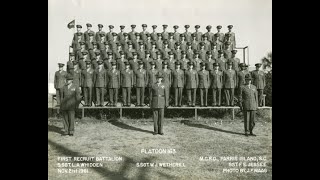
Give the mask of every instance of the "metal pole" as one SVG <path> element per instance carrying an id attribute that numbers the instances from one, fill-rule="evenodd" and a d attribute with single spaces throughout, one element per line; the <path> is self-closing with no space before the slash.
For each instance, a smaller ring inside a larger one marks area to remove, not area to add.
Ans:
<path id="1" fill-rule="evenodd" d="M 248 67 L 249 65 L 249 47 L 247 45 L 248 51 Z"/>
<path id="2" fill-rule="evenodd" d="M 245 63 L 245 48 L 243 48 L 243 63 Z"/>

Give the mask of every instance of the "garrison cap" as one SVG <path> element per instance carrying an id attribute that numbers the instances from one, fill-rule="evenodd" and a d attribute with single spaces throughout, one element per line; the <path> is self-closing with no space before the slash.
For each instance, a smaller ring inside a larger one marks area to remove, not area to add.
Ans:
<path id="1" fill-rule="evenodd" d="M 152 41 L 151 43 L 152 45 L 156 45 L 156 42 Z"/>
<path id="2" fill-rule="evenodd" d="M 124 25 L 120 25 L 120 29 L 124 29 L 126 27 Z"/>
<path id="3" fill-rule="evenodd" d="M 125 61 L 124 63 L 125 65 L 129 65 L 131 64 L 127 61 Z"/>
<path id="4" fill-rule="evenodd" d="M 181 65 L 180 61 L 176 61 L 175 64 L 176 65 Z"/>
<path id="5" fill-rule="evenodd" d="M 157 25 L 152 25 L 152 28 L 155 29 L 157 28 Z"/>
<path id="6" fill-rule="evenodd" d="M 79 43 L 80 45 L 84 45 L 86 43 L 84 41 L 80 41 Z"/>
<path id="7" fill-rule="evenodd" d="M 174 53 L 171 51 L 168 52 L 169 55 L 173 55 Z"/>
<path id="8" fill-rule="evenodd" d="M 132 45 L 132 42 L 130 41 L 127 42 L 128 45 Z"/>
<path id="9" fill-rule="evenodd" d="M 60 67 L 63 67 L 65 65 L 62 63 L 58 63 L 59 68 Z"/>
<path id="10" fill-rule="evenodd" d="M 67 74 L 66 79 L 67 80 L 73 80 L 73 75 L 71 74 Z"/>
<path id="11" fill-rule="evenodd" d="M 191 61 L 190 61 L 186 64 L 190 65 L 194 65 L 195 64 Z"/>
<path id="12" fill-rule="evenodd" d="M 93 40 L 92 45 L 96 45 L 98 44 L 94 41 Z"/>
<path id="13" fill-rule="evenodd" d="M 165 24 L 161 26 L 163 26 L 163 28 L 167 28 L 169 26 Z"/>
<path id="14" fill-rule="evenodd" d="M 131 28 L 135 28 L 137 26 L 133 24 L 132 26 L 131 24 Z"/>
<path id="15" fill-rule="evenodd" d="M 122 51 L 119 52 L 120 55 L 124 55 L 124 52 Z"/>
<path id="16" fill-rule="evenodd" d="M 138 44 L 140 45 L 144 45 L 144 43 L 140 41 Z"/>
<path id="17" fill-rule="evenodd" d="M 122 46 L 120 42 L 116 42 L 116 43 L 118 47 L 121 46 Z"/>
<path id="18" fill-rule="evenodd" d="M 86 25 L 87 27 L 91 27 L 93 26 L 89 23 L 87 23 Z"/>
<path id="19" fill-rule="evenodd" d="M 223 26 L 219 25 L 218 24 L 217 29 L 221 29 L 222 27 Z"/>
<path id="20" fill-rule="evenodd" d="M 161 63 L 164 65 L 168 65 L 168 61 L 166 60 Z"/>
<path id="21" fill-rule="evenodd" d="M 206 54 L 208 55 L 212 55 L 211 51 L 207 51 Z"/>
<path id="22" fill-rule="evenodd" d="M 77 28 L 82 28 L 82 26 L 80 25 L 76 25 Z"/>
<path id="23" fill-rule="evenodd" d="M 168 41 L 166 40 L 162 42 L 164 43 L 162 44 L 168 44 Z"/>
<path id="24" fill-rule="evenodd" d="M 128 33 L 123 33 L 124 36 L 128 36 Z"/>
<path id="25" fill-rule="evenodd" d="M 232 54 L 236 54 L 237 52 L 237 50 L 232 50 L 232 52 L 231 50 Z"/>
<path id="26" fill-rule="evenodd" d="M 174 25 L 173 27 L 174 29 L 178 29 L 180 27 L 178 25 Z"/>
<path id="27" fill-rule="evenodd" d="M 232 29 L 233 27 L 233 25 L 228 25 L 228 27 L 227 25 L 228 29 Z"/>
<path id="28" fill-rule="evenodd" d="M 147 25 L 146 24 L 142 24 L 142 27 L 147 27 Z"/>
<path id="29" fill-rule="evenodd" d="M 200 28 L 200 25 L 196 25 L 195 28 L 198 29 Z"/>
<path id="30" fill-rule="evenodd" d="M 206 26 L 206 29 L 211 29 L 212 27 L 213 26 L 210 25 Z"/>
<path id="31" fill-rule="evenodd" d="M 186 52 L 185 51 L 181 51 L 181 54 L 186 54 Z"/>
<path id="32" fill-rule="evenodd" d="M 183 27 L 188 28 L 190 27 L 190 25 L 186 25 Z"/>
<path id="33" fill-rule="evenodd" d="M 212 43 L 213 46 L 217 46 L 217 43 L 215 42 Z"/>
<path id="34" fill-rule="evenodd" d="M 136 52 L 132 52 L 132 55 L 135 56 L 138 54 Z"/>
<path id="35" fill-rule="evenodd" d="M 113 25 L 109 25 L 109 28 L 112 29 L 115 27 Z"/>
<path id="36" fill-rule="evenodd" d="M 104 43 L 104 44 L 109 46 L 109 44 L 106 40 Z"/>
<path id="37" fill-rule="evenodd" d="M 206 44 L 203 42 L 198 43 L 201 45 L 199 46 L 204 46 Z"/>
<path id="38" fill-rule="evenodd" d="M 102 24 L 98 24 L 98 26 L 99 28 L 103 28 L 103 25 Z"/>
<path id="39" fill-rule="evenodd" d="M 260 63 L 256 63 L 255 66 L 257 67 L 261 67 L 262 64 Z"/>
<path id="40" fill-rule="evenodd" d="M 180 46 L 182 44 L 180 42 L 176 42 L 175 44 L 176 46 Z"/>

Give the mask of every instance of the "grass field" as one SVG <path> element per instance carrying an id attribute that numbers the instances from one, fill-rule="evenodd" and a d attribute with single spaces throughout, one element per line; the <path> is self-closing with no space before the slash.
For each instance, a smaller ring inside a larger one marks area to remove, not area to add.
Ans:
<path id="1" fill-rule="evenodd" d="M 254 179 L 272 179 L 272 122 L 267 118 L 258 118 L 255 129 L 256 137 L 245 137 L 243 134 L 243 124 L 242 119 L 238 117 L 233 121 L 221 121 L 214 118 L 205 118 L 195 121 L 191 118 L 187 119 L 178 118 L 172 119 L 165 119 L 164 130 L 165 136 L 157 136 L 152 135 L 153 129 L 153 123 L 151 119 L 124 119 L 120 121 L 115 119 L 103 120 L 99 120 L 92 118 L 85 118 L 81 120 L 77 120 L 74 136 L 61 136 L 62 119 L 48 117 L 48 179 L 52 180 L 57 179 L 79 179 L 83 180 L 106 179 L 134 179 L 138 180 L 153 179 Z M 58 157 L 64 156 L 95 156 L 110 157 L 119 156 L 124 159 L 121 161 L 103 161 L 103 167 L 96 167 L 88 168 L 88 174 L 70 173 L 58 173 Z M 234 161 L 199 161 L 200 156 L 213 156 L 219 158 L 222 156 L 239 156 L 250 157 L 265 156 L 267 160 L 266 167 L 267 173 L 259 173 L 247 172 L 249 173 L 223 172 L 223 169 L 230 168 L 229 163 Z M 171 163 L 175 162 L 180 163 L 184 163 L 185 167 L 136 167 L 136 163 L 144 163 Z M 154 149 L 166 148 L 175 149 L 176 154 L 147 154 L 141 153 L 141 149 Z"/>

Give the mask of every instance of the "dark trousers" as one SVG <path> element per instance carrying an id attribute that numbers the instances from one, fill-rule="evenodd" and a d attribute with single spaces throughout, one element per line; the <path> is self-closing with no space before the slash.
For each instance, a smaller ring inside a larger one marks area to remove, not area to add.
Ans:
<path id="1" fill-rule="evenodd" d="M 234 88 L 227 88 L 223 91 L 225 91 L 226 105 L 229 106 L 229 105 L 233 106 L 234 104 Z"/>
<path id="2" fill-rule="evenodd" d="M 188 105 L 190 105 L 195 106 L 196 94 L 196 89 L 195 88 L 193 89 L 187 89 L 188 101 Z"/>
<path id="3" fill-rule="evenodd" d="M 97 102 L 96 100 L 96 105 L 104 105 L 104 87 L 97 87 L 95 88 L 96 92 L 96 98 Z"/>
<path id="4" fill-rule="evenodd" d="M 166 97 L 166 103 L 167 101 L 169 105 L 170 95 L 170 87 L 167 87 L 166 85 L 165 90 L 166 95 L 165 99 Z"/>
<path id="5" fill-rule="evenodd" d="M 255 125 L 255 119 L 256 111 L 254 110 L 245 110 L 243 111 L 244 115 L 244 125 L 245 133 L 249 133 L 250 132 L 251 134 Z"/>
<path id="6" fill-rule="evenodd" d="M 175 96 L 175 106 L 179 106 L 177 105 L 181 106 L 182 104 L 182 96 L 183 88 L 181 87 L 175 87 L 174 90 L 175 94 L 174 92 Z"/>
<path id="7" fill-rule="evenodd" d="M 137 105 L 142 105 L 144 102 L 144 94 L 145 88 L 143 87 L 138 87 L 137 86 L 136 91 Z"/>
<path id="8" fill-rule="evenodd" d="M 220 106 L 221 104 L 221 88 L 214 88 L 212 89 L 213 99 L 213 106 L 217 106 L 216 105 Z M 217 95 L 218 97 L 218 103 L 217 100 Z"/>
<path id="9" fill-rule="evenodd" d="M 208 88 L 200 88 L 200 100 L 201 106 L 207 106 L 207 102 L 208 92 Z"/>
<path id="10" fill-rule="evenodd" d="M 92 87 L 84 87 L 84 91 L 85 105 L 90 105 L 91 107 L 92 101 Z"/>
<path id="11" fill-rule="evenodd" d="M 58 88 L 60 89 L 56 89 L 56 95 L 57 105 L 61 105 L 60 104 L 62 100 L 62 88 Z"/>
<path id="12" fill-rule="evenodd" d="M 123 101 L 123 105 L 129 105 L 130 107 L 131 103 L 131 88 L 129 87 L 123 87 L 122 90 Z"/>
<path id="13" fill-rule="evenodd" d="M 118 101 L 118 88 L 109 88 L 109 92 L 110 104 L 112 105 L 116 105 Z"/>
<path id="14" fill-rule="evenodd" d="M 159 134 L 162 133 L 163 133 L 163 126 L 164 112 L 164 108 L 153 108 L 153 114 L 154 128 L 154 132 Z"/>
<path id="15" fill-rule="evenodd" d="M 63 113 L 63 118 L 64 116 L 63 122 L 64 128 L 64 132 L 69 134 L 73 134 L 74 132 L 74 124 L 75 114 L 75 110 L 64 110 Z"/>
<path id="16" fill-rule="evenodd" d="M 257 89 L 258 93 L 258 102 L 259 106 L 263 106 L 263 89 Z"/>

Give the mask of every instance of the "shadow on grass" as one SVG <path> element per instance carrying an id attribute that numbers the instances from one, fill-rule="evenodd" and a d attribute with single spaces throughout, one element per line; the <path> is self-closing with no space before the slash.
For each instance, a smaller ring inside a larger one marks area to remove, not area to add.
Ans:
<path id="1" fill-rule="evenodd" d="M 230 131 L 217 128 L 201 124 L 190 122 L 192 121 L 187 120 L 183 120 L 180 122 L 188 126 L 193 127 L 201 128 L 211 130 L 222 132 L 232 134 L 241 135 L 245 135 L 242 133 L 234 132 Z"/>
<path id="2" fill-rule="evenodd" d="M 114 120 L 107 121 L 109 122 L 113 125 L 123 129 L 125 129 L 137 131 L 148 133 L 151 133 L 152 135 L 153 131 L 150 131 L 138 128 L 131 126 L 119 121 L 114 119 Z"/>
<path id="3" fill-rule="evenodd" d="M 61 134 L 63 133 L 61 129 L 61 128 L 51 125 L 48 125 L 48 131 L 49 131 Z"/>
<path id="4" fill-rule="evenodd" d="M 126 177 L 132 167 L 137 167 L 135 166 L 136 162 L 131 158 L 126 156 L 120 156 L 124 159 L 122 164 L 118 171 L 112 171 L 110 170 L 106 167 L 88 167 L 99 174 L 105 178 L 107 178 L 113 180 L 126 180 L 130 179 Z M 65 147 L 64 146 L 52 141 L 52 140 L 48 139 L 48 144 L 50 145 L 61 154 L 65 156 L 72 157 L 86 157 L 86 155 L 69 149 Z M 137 177 L 132 179 L 146 180 L 150 178 L 146 178 L 150 168 L 139 168 L 139 170 L 137 174 Z M 158 176 L 160 177 L 168 179 L 172 179 L 174 177 L 161 172 L 155 172 L 160 175 Z M 145 158 L 139 162 L 151 162 L 154 160 L 154 156 L 150 158 Z M 87 161 L 85 161 L 81 162 L 80 160 L 79 163 L 91 163 Z"/>

